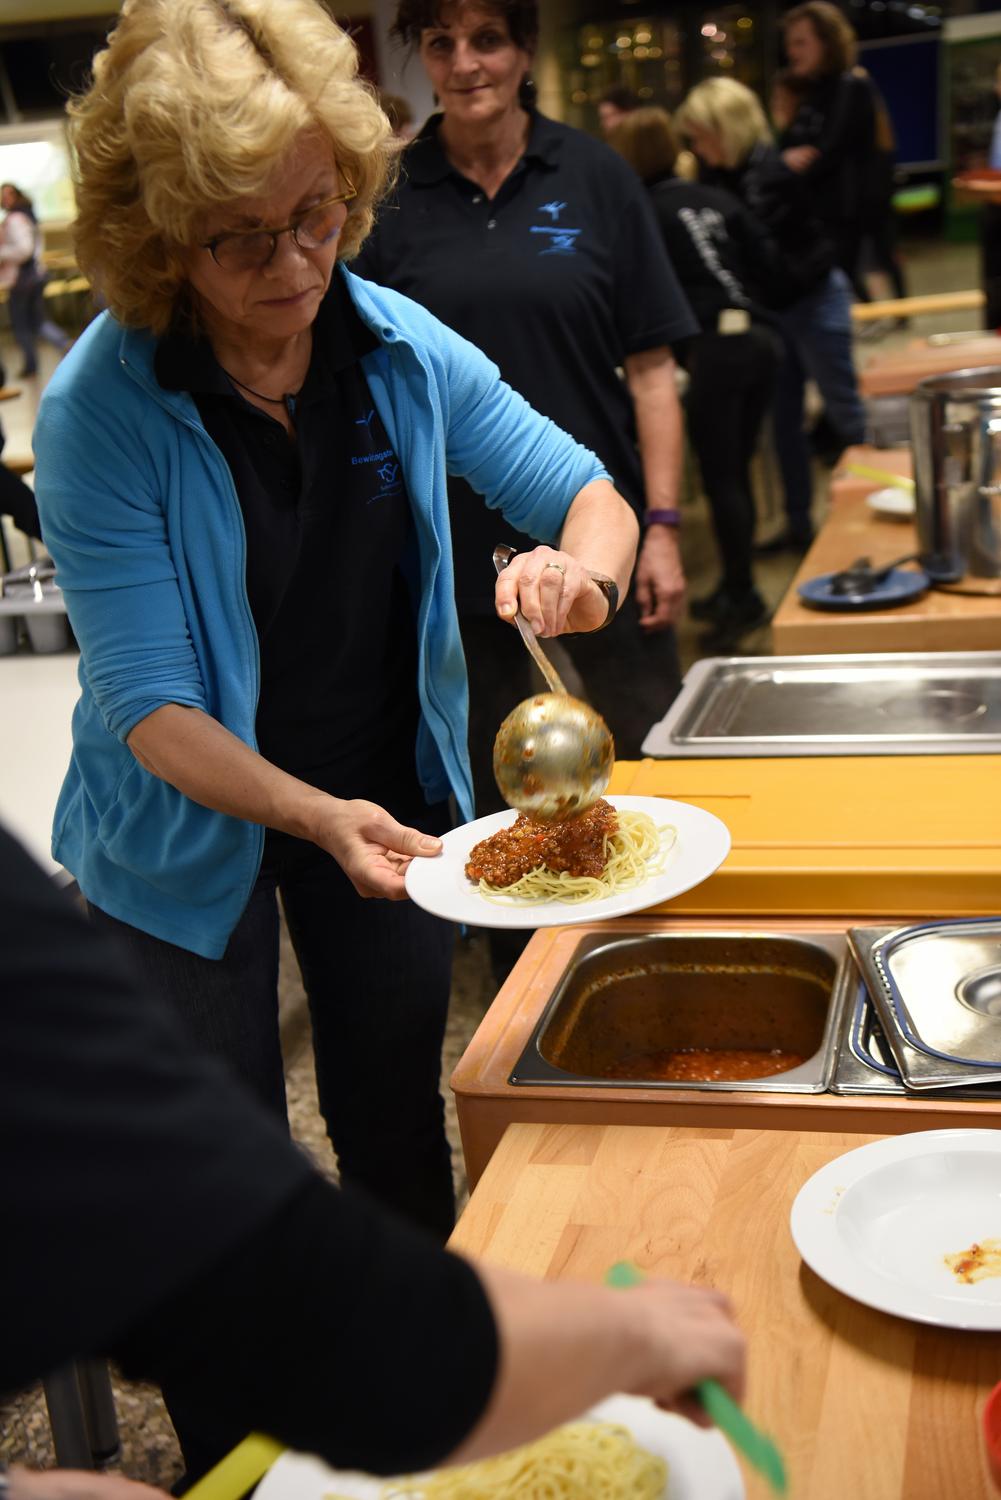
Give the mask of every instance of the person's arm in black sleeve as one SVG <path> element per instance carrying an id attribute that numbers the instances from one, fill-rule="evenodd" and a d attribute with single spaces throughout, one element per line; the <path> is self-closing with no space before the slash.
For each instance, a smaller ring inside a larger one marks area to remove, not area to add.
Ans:
<path id="1" fill-rule="evenodd" d="M 478 1458 L 529 1440 L 620 1388 L 687 1411 L 685 1393 L 702 1378 L 716 1377 L 739 1399 L 743 1388 L 743 1343 L 722 1296 L 707 1290 L 654 1281 L 626 1292 L 573 1283 L 553 1287 L 485 1265 L 477 1271 L 357 1196 L 329 1186 L 223 1068 L 195 1054 L 163 1003 L 135 987 L 113 944 L 92 930 L 8 836 L 0 830 L 0 935 L 5 987 L 0 1014 L 0 1176 L 9 1205 L 0 1242 L 3 1286 L 17 1290 L 7 1301 L 0 1350 L 0 1390 L 12 1390 L 75 1357 L 117 1351 L 131 1373 L 154 1375 L 206 1405 L 215 1431 L 238 1441 L 252 1427 L 339 1463 L 359 1463 L 376 1472 Z"/>
<path id="2" fill-rule="evenodd" d="M 127 1375 L 154 1380 L 164 1388 L 174 1413 L 211 1415 L 214 1432 L 228 1432 L 234 1444 L 251 1428 L 268 1432 L 290 1446 L 320 1455 L 333 1465 L 386 1474 L 436 1465 L 458 1448 L 483 1414 L 494 1384 L 498 1355 L 497 1334 L 489 1303 L 473 1267 L 354 1191 L 341 1191 L 317 1176 L 236 1249 L 137 1323 L 112 1351 Z"/>
<path id="3" fill-rule="evenodd" d="M 8 1302 L 0 1348 L 0 1389 L 15 1389 L 72 1358 L 120 1349 L 130 1368 L 151 1378 L 183 1375 L 231 1420 L 234 1442 L 256 1425 L 290 1443 L 382 1472 L 442 1457 L 456 1446 L 478 1419 L 493 1386 L 497 1347 L 489 1304 L 473 1269 L 358 1197 L 343 1194 L 322 1180 L 284 1132 L 219 1064 L 195 1054 L 166 1005 L 139 989 L 117 950 L 0 829 L 0 933 L 4 1002 L 0 1010 L 0 1171 L 9 1212 L 0 1241 L 4 1286 L 18 1291 Z M 403 1395 L 421 1420 L 382 1422 L 381 1390 Z"/>

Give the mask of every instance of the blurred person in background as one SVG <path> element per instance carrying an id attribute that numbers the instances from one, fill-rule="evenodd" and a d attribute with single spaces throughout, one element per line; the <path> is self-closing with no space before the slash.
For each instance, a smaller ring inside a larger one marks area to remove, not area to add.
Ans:
<path id="1" fill-rule="evenodd" d="M 997 201 L 984 201 L 980 208 L 981 283 L 985 294 L 984 327 L 991 330 L 1001 329 L 1001 193 Z M 988 155 L 987 167 L 1001 174 L 1001 107 L 997 107 Z M 1001 64 L 995 72 L 994 91 L 997 106 L 1001 106 Z"/>
<path id="2" fill-rule="evenodd" d="M 506 620 L 520 607 L 541 635 L 600 629 L 613 613 L 610 580 L 626 591 L 639 527 L 598 460 L 504 386 L 490 362 L 413 302 L 360 281 L 338 263 L 363 240 L 395 154 L 387 120 L 358 73 L 355 46 L 316 0 L 129 0 L 96 63 L 93 85 L 70 103 L 80 263 L 108 300 L 45 391 L 36 431 L 38 505 L 82 659 L 71 763 L 57 806 L 53 854 L 77 878 L 95 925 L 117 935 L 145 980 L 176 1007 L 195 1045 L 221 1056 L 283 1120 L 285 1093 L 278 1020 L 279 894 L 309 1000 L 320 1102 L 342 1176 L 444 1240 L 454 1223 L 453 1183 L 439 1084 L 454 930 L 404 899 L 406 866 L 439 852 L 453 796 L 463 820 L 473 815 L 466 741 L 466 676 L 454 605 L 445 470 L 466 476 L 513 527 L 540 535 L 497 581 L 494 608 Z M 199 1413 L 173 1406 L 188 1447 Z"/>
<path id="3" fill-rule="evenodd" d="M 401 0 L 393 28 L 397 38 L 416 49 L 440 104 L 403 157 L 401 182 L 353 266 L 361 273 L 412 297 L 483 350 L 520 394 L 597 454 L 643 522 L 643 537 L 632 592 L 609 631 L 565 640 L 588 697 L 612 729 L 619 758 L 636 758 L 649 727 L 663 715 L 681 683 L 673 624 L 683 605 L 684 579 L 677 536 L 682 430 L 671 344 L 697 330 L 667 258 L 645 192 L 632 171 L 609 146 L 537 112 L 528 80 L 539 26 L 535 0 L 501 0 L 496 4 Z M 478 814 L 502 808 L 492 769 L 492 746 L 498 726 L 518 701 L 537 691 L 531 663 L 515 630 L 499 628 L 491 606 L 494 545 L 502 540 L 524 549 L 528 540 L 505 527 L 454 476 L 449 491 L 460 622 L 470 672 L 470 748 Z M 497 979 L 506 973 L 523 933 L 491 938 Z"/>
<path id="4" fill-rule="evenodd" d="M 790 72 L 805 81 L 807 89 L 793 117 L 779 134 L 779 147 L 786 165 L 802 176 L 809 189 L 814 214 L 820 219 L 834 248 L 836 263 L 853 282 L 857 275 L 864 230 L 867 187 L 876 140 L 875 91 L 867 74 L 857 67 L 857 36 L 843 12 L 829 0 L 808 0 L 783 14 L 780 23 Z"/>
<path id="5" fill-rule="evenodd" d="M 745 1347 L 724 1295 L 657 1279 L 626 1291 L 578 1283 L 546 1284 L 449 1253 L 360 1192 L 325 1181 L 280 1126 L 217 1061 L 193 1052 L 175 1014 L 129 965 L 124 949 L 87 919 L 0 828 L 0 920 L 6 998 L 0 1010 L 0 1174 L 6 1198 L 2 1254 L 7 1298 L 0 1350 L 0 1391 L 18 1390 L 75 1358 L 114 1356 L 127 1376 L 186 1391 L 206 1435 L 200 1455 L 187 1452 L 189 1482 L 254 1429 L 339 1467 L 384 1474 L 474 1460 L 533 1439 L 615 1391 L 633 1392 L 706 1424 L 692 1388 L 712 1376 L 741 1398 Z M 68 1473 L 31 1474 L 18 1467 L 4 1487 L 11 1500 L 153 1500 L 158 1494 L 118 1477 Z"/>
<path id="6" fill-rule="evenodd" d="M 694 87 L 675 116 L 675 125 L 688 139 L 701 164 L 700 180 L 731 191 L 763 226 L 776 250 L 775 271 L 761 294 L 782 333 L 785 342 L 773 407 L 776 451 L 782 473 L 786 519 L 782 533 L 759 546 L 759 551 L 806 550 L 812 539 L 813 473 L 811 447 L 804 427 L 806 378 L 815 380 L 824 402 L 825 417 L 840 447 L 864 441 L 866 415 L 859 395 L 852 351 L 851 292 L 848 278 L 835 262 L 833 248 L 811 207 L 811 197 L 802 174 L 791 169 L 775 149 L 761 103 L 752 91 L 733 79 L 713 78 Z"/>
<path id="7" fill-rule="evenodd" d="M 641 102 L 638 95 L 626 85 L 618 84 L 605 89 L 599 97 L 597 108 L 599 123 L 602 131 L 606 136 L 624 119 L 626 115 L 640 107 Z"/>
<path id="8" fill-rule="evenodd" d="M 44 294 L 47 278 L 41 259 L 42 238 L 31 201 L 15 184 L 5 183 L 0 187 L 0 204 L 5 216 L 0 226 L 0 286 L 9 287 L 9 310 L 12 334 L 24 358 L 17 378 L 28 378 L 37 374 L 37 341 L 41 339 L 52 344 L 62 354 L 72 344 L 67 334 L 46 315 Z"/>
<path id="9" fill-rule="evenodd" d="M 687 432 L 699 462 L 722 569 L 720 582 L 708 596 L 689 601 L 690 614 L 711 626 L 704 643 L 707 649 L 727 650 L 770 617 L 767 607 L 754 585 L 751 556 L 756 516 L 750 466 L 772 399 L 782 344 L 758 298 L 758 289 L 776 276 L 775 254 L 764 230 L 732 193 L 676 176 L 679 143 L 669 115 L 658 107 L 644 107 L 629 113 L 609 135 L 610 144 L 629 162 L 647 187 L 668 254 L 700 329 L 678 349 L 690 379 L 685 401 Z"/>
<path id="10" fill-rule="evenodd" d="M 908 292 L 897 241 L 897 217 L 893 201 L 896 185 L 897 144 L 892 121 L 884 99 L 870 79 L 875 115 L 874 142 L 863 169 L 861 191 L 861 248 L 854 278 L 855 293 L 862 302 L 874 300 L 867 279 L 870 271 L 885 278 L 889 285 L 888 295 L 900 299 L 907 297 Z M 907 318 L 897 317 L 868 326 L 876 328 L 868 337 L 877 337 L 907 324 Z"/>

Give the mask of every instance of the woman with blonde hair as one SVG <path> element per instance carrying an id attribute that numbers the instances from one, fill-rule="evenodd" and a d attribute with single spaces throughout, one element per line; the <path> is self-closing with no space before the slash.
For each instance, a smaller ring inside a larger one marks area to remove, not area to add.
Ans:
<path id="1" fill-rule="evenodd" d="M 38 508 L 82 656 L 71 762 L 55 815 L 54 856 L 75 875 L 97 925 L 117 933 L 149 985 L 167 993 L 199 1046 L 224 1056 L 263 1101 L 285 1115 L 277 1004 L 279 894 L 310 1002 L 320 1101 L 344 1182 L 359 1186 L 444 1240 L 453 1223 L 453 1187 L 438 1084 L 454 932 L 404 899 L 407 864 L 438 854 L 452 796 L 463 819 L 473 811 L 466 743 L 466 674 L 455 614 L 445 472 L 463 474 L 506 518 L 544 541 L 516 558 L 497 585 L 496 614 L 509 622 L 519 607 L 541 635 L 601 629 L 628 583 L 638 528 L 596 459 L 526 405 L 478 352 L 408 300 L 354 278 L 342 263 L 359 249 L 390 173 L 391 127 L 358 72 L 354 45 L 316 0 L 127 0 L 88 90 L 69 105 L 77 187 L 79 259 L 107 304 L 47 388 L 36 432 Z"/>
<path id="2" fill-rule="evenodd" d="M 669 115 L 658 107 L 642 107 L 627 115 L 609 134 L 609 143 L 628 161 L 645 184 L 670 259 L 700 329 L 678 349 L 679 357 L 690 375 L 685 405 L 687 432 L 698 459 L 721 564 L 720 584 L 706 597 L 690 601 L 690 613 L 710 626 L 706 647 L 727 650 L 768 619 L 768 609 L 753 583 L 752 552 L 755 512 L 750 466 L 764 419 L 770 408 L 781 344 L 758 297 L 775 275 L 774 253 L 764 230 L 732 193 L 676 176 L 680 146 Z"/>
<path id="3" fill-rule="evenodd" d="M 851 295 L 848 279 L 835 263 L 834 250 L 813 210 L 804 177 L 790 168 L 775 149 L 761 103 L 751 90 L 733 79 L 714 78 L 695 86 L 674 117 L 678 129 L 686 136 L 700 162 L 700 181 L 732 191 L 762 225 L 776 248 L 775 272 L 762 293 L 782 332 L 785 348 L 778 378 L 774 410 L 776 447 L 783 478 L 786 517 L 785 530 L 758 550 L 805 550 L 812 539 L 812 457 L 804 426 L 805 379 L 814 379 L 824 400 L 825 418 L 842 446 L 863 441 L 866 424 L 852 358 Z"/>

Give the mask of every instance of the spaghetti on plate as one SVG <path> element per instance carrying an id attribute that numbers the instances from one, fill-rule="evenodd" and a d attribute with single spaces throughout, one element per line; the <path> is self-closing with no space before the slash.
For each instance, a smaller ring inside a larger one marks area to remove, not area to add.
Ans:
<path id="1" fill-rule="evenodd" d="M 667 1464 L 638 1445 L 627 1428 L 613 1423 L 581 1422 L 567 1425 L 529 1445 L 468 1466 L 386 1485 L 381 1500 L 660 1500 L 666 1491 Z"/>
<path id="2" fill-rule="evenodd" d="M 598 899 L 637 887 L 652 876 L 660 874 L 678 835 L 671 825 L 659 827 L 647 813 L 616 810 L 602 798 L 583 813 L 560 824 L 543 824 L 519 813 L 514 823 L 472 847 L 464 872 L 487 900 L 539 903 L 560 902 L 572 904 Z"/>

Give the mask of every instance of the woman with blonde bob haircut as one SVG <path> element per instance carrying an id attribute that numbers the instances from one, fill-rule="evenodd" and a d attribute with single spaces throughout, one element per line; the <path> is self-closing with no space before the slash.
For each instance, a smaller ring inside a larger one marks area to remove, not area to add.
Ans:
<path id="1" fill-rule="evenodd" d="M 353 276 L 343 264 L 363 240 L 393 162 L 390 126 L 358 74 L 354 46 L 317 0 L 127 0 L 86 91 L 71 103 L 80 259 L 108 304 L 60 367 L 42 402 L 36 433 L 38 506 L 83 660 L 71 759 L 56 814 L 54 856 L 75 875 L 96 923 L 117 932 L 148 981 L 171 997 L 198 1044 L 225 1057 L 264 1102 L 285 1114 L 277 1013 L 278 892 L 310 1002 L 320 1099 L 344 1182 L 355 1183 L 444 1239 L 453 1223 L 453 1187 L 438 1084 L 453 929 L 405 901 L 404 873 L 412 858 L 438 855 L 452 797 L 463 820 L 473 809 L 466 743 L 466 676 L 455 612 L 445 473 L 461 474 L 512 524 L 542 542 L 516 556 L 496 586 L 497 631 L 521 609 L 540 635 L 602 628 L 629 581 L 638 527 L 596 458 L 527 406 L 480 353 L 408 299 Z"/>
<path id="2" fill-rule="evenodd" d="M 686 403 L 687 432 L 701 469 L 703 488 L 710 506 L 721 569 L 719 584 L 709 595 L 689 601 L 690 614 L 709 626 L 707 649 L 729 649 L 768 619 L 767 606 L 753 584 L 752 557 L 755 507 L 750 468 L 763 422 L 770 408 L 781 345 L 758 298 L 776 273 L 775 256 L 764 230 L 732 193 L 678 176 L 679 142 L 669 114 L 659 107 L 643 107 L 627 115 L 609 134 L 609 144 L 627 160 L 645 184 L 667 253 L 700 329 L 677 352 L 689 375 Z"/>
<path id="3" fill-rule="evenodd" d="M 847 278 L 835 263 L 834 249 L 812 205 L 810 190 L 802 175 L 789 167 L 775 148 L 760 102 L 749 88 L 732 79 L 712 79 L 695 86 L 675 114 L 675 126 L 689 141 L 700 162 L 700 181 L 734 193 L 763 227 L 775 246 L 775 272 L 763 293 L 784 335 L 785 352 L 778 376 L 774 408 L 776 447 L 782 471 L 787 525 L 778 536 L 762 544 L 763 550 L 805 550 L 812 540 L 812 457 L 803 426 L 806 377 L 814 379 L 823 397 L 828 425 L 843 446 L 864 441 L 865 421 L 852 358 L 851 293 Z"/>
<path id="4" fill-rule="evenodd" d="M 698 135 L 711 134 L 717 143 L 720 167 L 730 170 L 738 169 L 759 145 L 768 146 L 772 144 L 772 134 L 762 105 L 756 94 L 735 80 L 720 77 L 706 80 L 693 88 L 675 114 L 674 125 L 677 131 L 693 140 Z"/>

